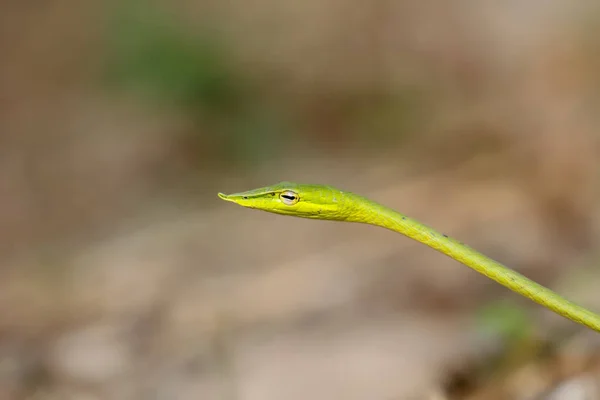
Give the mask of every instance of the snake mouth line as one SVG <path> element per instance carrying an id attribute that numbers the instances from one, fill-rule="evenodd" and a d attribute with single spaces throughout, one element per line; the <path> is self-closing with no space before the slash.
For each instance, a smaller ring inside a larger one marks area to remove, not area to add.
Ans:
<path id="1" fill-rule="evenodd" d="M 219 192 L 218 195 L 218 197 L 224 200 L 228 201 L 232 201 L 232 200 L 229 195 L 227 195 L 223 193 Z"/>

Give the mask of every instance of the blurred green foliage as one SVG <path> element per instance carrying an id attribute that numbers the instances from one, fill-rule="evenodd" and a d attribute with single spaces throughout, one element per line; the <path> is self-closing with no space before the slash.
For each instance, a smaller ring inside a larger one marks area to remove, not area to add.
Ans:
<path id="1" fill-rule="evenodd" d="M 285 137 L 282 133 L 285 127 L 277 111 L 260 101 L 261 95 L 249 77 L 237 71 L 229 56 L 226 42 L 215 30 L 208 27 L 191 30 L 172 14 L 148 1 L 128 0 L 115 4 L 110 8 L 107 30 L 107 63 L 105 83 L 111 87 L 139 94 L 144 101 L 170 108 L 175 112 L 185 112 L 195 124 L 193 129 L 179 134 L 187 153 L 196 151 L 198 160 L 209 158 L 253 162 L 273 152 Z"/>
<path id="2" fill-rule="evenodd" d="M 186 157 L 200 162 L 211 161 L 241 162 L 252 165 L 260 161 L 277 156 L 285 146 L 291 147 L 304 143 L 313 151 L 341 150 L 353 146 L 363 152 L 380 149 L 403 140 L 413 131 L 423 104 L 418 88 L 413 85 L 410 89 L 391 91 L 384 84 L 364 92 L 341 89 L 335 93 L 326 92 L 326 100 L 322 96 L 323 88 L 315 87 L 313 95 L 309 88 L 300 102 L 284 90 L 280 93 L 273 83 L 256 80 L 253 74 L 264 75 L 264 71 L 249 71 L 237 65 L 232 56 L 232 48 L 216 26 L 188 26 L 164 5 L 160 6 L 147 0 L 126 0 L 110 4 L 106 30 L 107 65 L 105 84 L 110 88 L 137 94 L 142 100 L 187 115 L 194 124 L 193 129 L 178 133 L 177 139 L 185 149 Z"/>
<path id="3" fill-rule="evenodd" d="M 225 45 L 216 34 L 208 32 L 198 34 L 186 31 L 182 23 L 171 14 L 148 2 L 129 0 L 118 3 L 111 8 L 108 27 L 109 77 L 113 83 L 117 83 L 128 89 L 134 89 L 149 97 L 180 107 L 205 110 L 209 112 L 220 113 L 233 108 L 242 95 L 242 86 L 227 60 Z"/>
<path id="4" fill-rule="evenodd" d="M 523 341 L 531 336 L 535 327 L 530 318 L 527 312 L 523 307 L 508 301 L 497 301 L 480 308 L 477 313 L 476 318 L 477 324 L 480 330 L 493 335 L 498 336 L 508 343 L 514 343 Z"/>

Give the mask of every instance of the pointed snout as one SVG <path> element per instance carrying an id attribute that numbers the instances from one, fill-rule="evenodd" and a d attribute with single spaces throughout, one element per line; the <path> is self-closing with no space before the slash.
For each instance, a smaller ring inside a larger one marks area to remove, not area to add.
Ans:
<path id="1" fill-rule="evenodd" d="M 232 200 L 229 195 L 227 195 L 223 193 L 219 192 L 218 195 L 218 197 L 224 200 L 228 201 L 232 201 Z"/>
<path id="2" fill-rule="evenodd" d="M 235 203 L 240 205 L 244 205 L 246 204 L 242 204 L 248 199 L 248 196 L 244 193 L 239 193 L 229 194 L 229 195 L 219 192 L 218 197 L 226 201 Z"/>

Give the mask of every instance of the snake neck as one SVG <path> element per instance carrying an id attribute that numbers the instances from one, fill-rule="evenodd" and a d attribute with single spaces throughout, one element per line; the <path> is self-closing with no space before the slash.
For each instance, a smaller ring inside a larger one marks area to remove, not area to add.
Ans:
<path id="1" fill-rule="evenodd" d="M 387 229 L 401 234 L 426 244 L 437 250 L 448 250 L 448 243 L 455 241 L 446 235 L 439 234 L 431 228 L 394 210 L 380 204 L 350 193 L 346 205 L 350 211 L 347 214 L 346 221 L 373 225 Z"/>
<path id="2" fill-rule="evenodd" d="M 393 230 L 397 230 L 403 226 L 409 218 L 385 206 L 352 193 L 347 193 L 344 199 L 342 207 L 345 211 L 343 213 L 345 221 L 369 224 L 374 225 Z"/>

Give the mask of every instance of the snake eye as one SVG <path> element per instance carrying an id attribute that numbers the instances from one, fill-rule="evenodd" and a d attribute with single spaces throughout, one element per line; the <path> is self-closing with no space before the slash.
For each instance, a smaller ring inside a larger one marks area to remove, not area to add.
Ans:
<path id="1" fill-rule="evenodd" d="M 287 205 L 292 205 L 296 204 L 299 200 L 299 197 L 295 192 L 287 190 L 289 191 L 285 191 L 280 194 L 280 198 L 283 203 Z"/>

